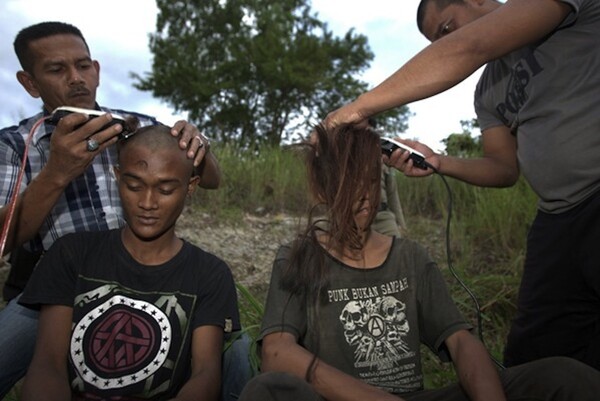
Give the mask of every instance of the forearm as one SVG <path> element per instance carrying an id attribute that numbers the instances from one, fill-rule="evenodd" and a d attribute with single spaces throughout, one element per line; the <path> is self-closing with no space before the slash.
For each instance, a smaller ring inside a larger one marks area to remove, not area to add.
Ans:
<path id="1" fill-rule="evenodd" d="M 460 384 L 468 395 L 470 400 L 475 401 L 483 400 L 488 401 L 507 401 L 496 369 L 489 357 L 485 347 L 478 341 L 471 346 L 455 358 L 454 362 L 459 380 Z"/>
<path id="2" fill-rule="evenodd" d="M 317 392 L 329 401 L 361 401 L 365 400 L 380 401 L 401 401 L 401 398 L 384 391 L 346 374 L 318 360 L 311 382 Z"/>
<path id="3" fill-rule="evenodd" d="M 486 157 L 469 159 L 450 156 L 440 155 L 439 157 L 440 163 L 439 172 L 444 175 L 455 178 L 470 184 L 485 187 L 508 187 L 514 185 L 519 176 L 519 172 L 516 166 L 510 166 L 495 159 Z"/>
<path id="4" fill-rule="evenodd" d="M 66 371 L 60 372 L 53 368 L 34 365 L 32 364 L 28 371 L 23 384 L 21 398 L 24 401 L 53 401 L 62 400 L 66 401 L 71 400 L 71 391 Z"/>
<path id="5" fill-rule="evenodd" d="M 72 318 L 72 308 L 59 305 L 43 305 L 40 313 L 35 350 L 33 358 L 27 372 L 22 391 L 22 400 L 27 401 L 44 401 L 71 400 L 71 390 L 67 370 L 69 343 Z"/>
<path id="6" fill-rule="evenodd" d="M 498 373 L 482 343 L 466 330 L 459 330 L 446 339 L 445 343 L 449 350 L 461 385 L 471 401 L 507 401 L 504 392 Z"/>
<path id="7" fill-rule="evenodd" d="M 6 246 L 4 251 L 7 253 L 18 246 L 31 239 L 37 234 L 41 226 L 61 195 L 62 195 L 66 186 L 64 182 L 54 178 L 43 169 L 38 176 L 34 178 L 22 194 L 18 197 L 8 234 Z M 10 205 L 6 205 L 0 211 L 0 220 L 3 225 L 7 217 Z"/>
<path id="8" fill-rule="evenodd" d="M 217 189 L 220 184 L 221 174 L 219 165 L 217 160 L 215 156 L 209 150 L 205 155 L 201 163 L 197 168 L 197 172 L 200 177 L 199 185 L 203 188 L 208 189 Z"/>
<path id="9" fill-rule="evenodd" d="M 221 380 L 223 337 L 223 329 L 218 326 L 205 325 L 195 328 L 192 335 L 191 362 L 191 372 L 190 379 L 186 382 L 173 400 L 182 401 L 216 401 L 219 397 L 221 386 Z"/>
<path id="10" fill-rule="evenodd" d="M 221 375 L 219 369 L 216 369 L 207 367 L 207 368 L 194 374 L 185 384 L 173 400 L 176 401 L 215 401 L 218 399 L 220 391 Z"/>
<path id="11" fill-rule="evenodd" d="M 401 399 L 342 372 L 323 362 L 318 360 L 310 376 L 310 383 L 319 394 L 329 401 L 361 401 L 365 400 L 378 401 L 397 401 Z M 262 368 L 263 372 L 274 371 L 286 372 L 305 380 L 307 370 L 313 359 L 313 354 L 297 344 L 271 344 L 263 349 L 262 360 Z"/>
<path id="12" fill-rule="evenodd" d="M 450 49 L 442 48 L 438 43 L 434 43 L 405 64 L 389 77 L 374 88 L 358 97 L 354 103 L 363 117 L 375 115 L 384 111 L 436 95 L 454 86 L 466 78 L 486 62 L 482 57 L 476 58 L 468 54 L 464 43 L 458 43 Z M 469 57 L 464 57 L 460 55 L 465 54 Z"/>
<path id="13" fill-rule="evenodd" d="M 358 112 L 363 118 L 443 92 L 465 79 L 486 63 L 531 43 L 538 41 L 554 29 L 565 17 L 570 10 L 569 6 L 561 2 L 550 0 L 509 0 L 506 4 L 466 25 L 447 36 L 440 38 L 424 49 L 377 87 L 359 97 L 355 105 Z"/>

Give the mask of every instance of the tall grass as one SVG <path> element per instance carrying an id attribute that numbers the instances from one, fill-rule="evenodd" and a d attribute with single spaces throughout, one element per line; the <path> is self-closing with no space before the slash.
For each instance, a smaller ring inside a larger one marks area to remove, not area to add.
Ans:
<path id="1" fill-rule="evenodd" d="M 304 171 L 293 152 L 290 148 L 262 148 L 260 152 L 248 151 L 242 151 L 226 146 L 215 149 L 222 172 L 222 182 L 219 191 L 203 191 L 194 197 L 194 202 L 208 211 L 222 217 L 233 212 L 254 212 L 258 210 L 265 212 L 274 212 L 285 211 L 294 213 L 305 210 L 306 204 L 306 185 L 304 177 Z"/>
<path id="2" fill-rule="evenodd" d="M 449 191 L 440 177 L 434 176 L 423 179 L 408 178 L 398 173 L 397 177 L 399 190 L 405 213 L 412 216 L 419 216 L 415 221 L 434 221 L 434 225 L 446 227 L 448 214 L 451 209 L 451 218 L 448 232 L 444 231 L 443 238 L 436 239 L 443 251 L 438 256 L 437 261 L 446 277 L 454 300 L 460 309 L 475 326 L 478 321 L 476 303 L 450 272 L 449 265 L 453 267 L 459 278 L 475 296 L 480 307 L 483 339 L 491 355 L 501 361 L 504 344 L 511 320 L 516 310 L 516 301 L 524 257 L 527 231 L 536 210 L 536 197 L 522 177 L 512 188 L 480 188 L 446 177 Z M 454 374 L 431 358 L 427 358 L 426 368 L 430 371 L 428 387 L 437 387 L 454 379 Z M 427 232 L 421 234 L 421 241 L 427 240 Z M 452 203 L 448 203 L 450 190 Z"/>

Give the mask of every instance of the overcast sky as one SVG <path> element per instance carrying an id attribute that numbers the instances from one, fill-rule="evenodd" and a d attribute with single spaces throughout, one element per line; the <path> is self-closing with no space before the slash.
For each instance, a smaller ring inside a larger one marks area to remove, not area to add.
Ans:
<path id="1" fill-rule="evenodd" d="M 91 49 L 92 57 L 101 63 L 101 85 L 98 91 L 98 102 L 102 105 L 154 115 L 167 124 L 186 116 L 174 115 L 169 107 L 146 92 L 141 92 L 133 88 L 130 72 L 142 74 L 150 71 L 152 56 L 148 48 L 148 34 L 155 31 L 156 7 L 154 0 L 108 0 L 100 1 L 78 0 L 0 0 L 0 127 L 13 125 L 22 118 L 35 114 L 41 106 L 40 100 L 31 98 L 17 82 L 15 72 L 20 68 L 12 47 L 13 39 L 21 28 L 41 21 L 56 20 L 72 23 L 81 29 Z M 370 68 L 362 78 L 374 87 L 429 43 L 418 32 L 414 21 L 418 0 L 312 0 L 313 9 L 339 37 L 352 28 L 368 37 L 369 44 L 375 56 Z M 417 115 L 410 118 L 408 130 L 404 137 L 416 138 L 436 149 L 442 149 L 439 141 L 453 132 L 460 132 L 460 120 L 474 118 L 472 95 L 479 72 L 451 90 L 432 98 L 409 104 L 410 109 Z"/>

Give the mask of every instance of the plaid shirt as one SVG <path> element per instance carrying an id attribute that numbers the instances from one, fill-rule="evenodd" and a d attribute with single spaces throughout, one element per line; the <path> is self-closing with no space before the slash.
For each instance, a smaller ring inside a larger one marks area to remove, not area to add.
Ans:
<path id="1" fill-rule="evenodd" d="M 86 171 L 67 186 L 40 228 L 38 234 L 24 247 L 28 250 L 34 252 L 47 250 L 56 239 L 67 233 L 83 231 L 97 231 L 121 227 L 124 223 L 118 190 L 113 170 L 116 160 L 116 148 L 111 146 L 96 156 Z M 41 118 L 49 114 L 46 111 L 19 122 L 19 126 L 13 126 L 0 130 L 0 200 L 6 205 L 9 201 L 14 191 L 25 148 L 26 139 L 32 126 Z M 22 193 L 46 164 L 50 153 L 50 138 L 55 126 L 45 122 L 35 132 L 29 149 L 26 168 L 20 190 Z M 122 116 L 133 115 L 139 119 L 142 126 L 158 123 L 154 118 L 136 113 L 102 108 L 105 112 L 113 112 Z"/>

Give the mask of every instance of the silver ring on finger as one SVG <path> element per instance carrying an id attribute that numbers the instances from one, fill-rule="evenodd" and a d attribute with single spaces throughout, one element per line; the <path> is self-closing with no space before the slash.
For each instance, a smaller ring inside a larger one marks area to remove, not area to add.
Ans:
<path id="1" fill-rule="evenodd" d="M 86 144 L 87 151 L 92 152 L 96 151 L 99 147 L 100 146 L 99 142 L 94 139 L 91 138 L 87 140 L 87 146 Z"/>
<path id="2" fill-rule="evenodd" d="M 199 147 L 204 147 L 205 145 L 205 141 L 203 139 L 200 135 L 195 135 L 193 139 L 197 139 L 199 142 Z"/>
<path id="3" fill-rule="evenodd" d="M 207 152 L 210 148 L 210 143 L 208 139 L 207 138 L 200 135 L 197 135 L 193 138 L 198 140 L 200 144 L 200 147 L 205 147 L 207 148 Z"/>

